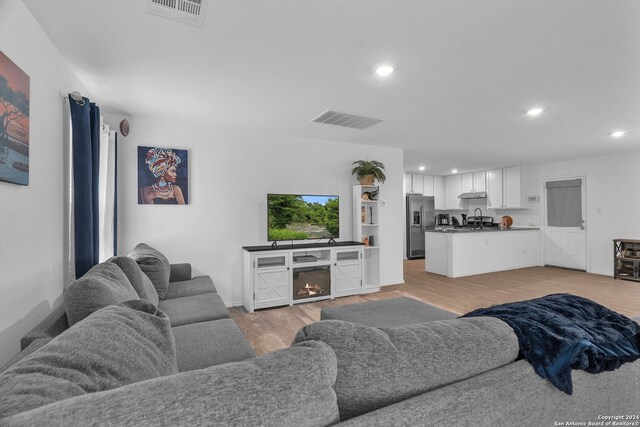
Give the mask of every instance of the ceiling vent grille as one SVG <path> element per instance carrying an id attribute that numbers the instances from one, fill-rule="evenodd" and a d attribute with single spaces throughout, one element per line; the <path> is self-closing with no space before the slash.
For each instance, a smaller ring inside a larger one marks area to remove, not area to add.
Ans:
<path id="1" fill-rule="evenodd" d="M 314 122 L 358 129 L 365 129 L 381 122 L 382 120 L 349 113 L 340 112 L 329 110 L 327 110 L 310 121 Z"/>
<path id="2" fill-rule="evenodd" d="M 209 0 L 147 0 L 148 13 L 196 26 L 203 27 L 207 6 Z"/>

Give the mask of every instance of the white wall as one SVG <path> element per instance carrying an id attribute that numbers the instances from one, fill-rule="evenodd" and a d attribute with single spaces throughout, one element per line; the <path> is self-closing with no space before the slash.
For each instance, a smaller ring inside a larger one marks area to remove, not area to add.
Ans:
<path id="1" fill-rule="evenodd" d="M 589 272 L 609 275 L 613 275 L 613 239 L 618 238 L 640 239 L 640 191 L 638 187 L 640 176 L 640 152 L 635 152 L 552 163 L 523 167 L 523 197 L 536 194 L 540 195 L 541 201 L 532 212 L 533 221 L 540 224 L 543 218 L 542 211 L 543 183 L 544 179 L 580 176 L 587 176 L 587 211 L 586 215 L 587 241 L 587 263 Z"/>
<path id="2" fill-rule="evenodd" d="M 356 183 L 350 172 L 354 159 L 373 159 L 381 161 L 386 165 L 387 182 L 381 187 L 381 199 L 387 202 L 383 212 L 385 223 L 381 230 L 381 281 L 382 285 L 401 283 L 403 279 L 402 252 L 403 222 L 393 220 L 402 216 L 403 155 L 401 150 L 236 130 L 211 129 L 200 126 L 163 120 L 130 118 L 131 132 L 128 138 L 119 137 L 119 254 L 125 254 L 140 242 L 146 242 L 166 254 L 171 262 L 191 262 L 196 274 L 208 274 L 212 276 L 222 298 L 229 305 L 241 305 L 243 297 L 242 246 L 266 244 L 266 193 L 336 194 L 340 195 L 340 240 L 352 240 L 352 186 Z M 189 206 L 137 205 L 137 146 L 162 146 L 189 150 Z M 122 118 L 106 115 L 107 122 L 114 127 Z"/>
<path id="3" fill-rule="evenodd" d="M 19 339 L 46 316 L 56 306 L 61 303 L 64 264 L 63 243 L 63 160 L 62 149 L 63 127 L 63 107 L 62 94 L 75 90 L 87 93 L 23 3 L 18 0 L 1 0 L 0 5 L 0 50 L 30 76 L 30 185 L 26 187 L 0 182 L 0 198 L 2 205 L 0 212 L 0 340 L 0 366 L 19 351 Z"/>

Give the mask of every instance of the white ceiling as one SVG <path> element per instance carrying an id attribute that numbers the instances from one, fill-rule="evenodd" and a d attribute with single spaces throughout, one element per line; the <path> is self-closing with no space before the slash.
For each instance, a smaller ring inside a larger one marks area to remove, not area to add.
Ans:
<path id="1" fill-rule="evenodd" d="M 405 166 L 411 172 L 424 163 L 427 173 L 447 174 L 454 167 L 462 171 L 640 150 L 640 2 L 633 0 L 321 0 L 211 0 L 204 28 L 190 26 L 147 14 L 144 0 L 24 0 L 47 34 L 104 109 L 139 116 L 167 117 L 177 121 L 182 117 L 215 126 L 248 128 L 265 132 L 401 148 L 405 150 Z M 382 123 L 363 131 L 309 122 L 327 108 L 383 119 Z M 382 62 L 394 63 L 396 71 L 389 79 L 381 79 L 372 72 L 375 65 Z M 542 105 L 548 110 L 535 120 L 524 115 L 527 107 Z M 606 135 L 617 127 L 630 131 L 626 137 L 616 141 Z"/>

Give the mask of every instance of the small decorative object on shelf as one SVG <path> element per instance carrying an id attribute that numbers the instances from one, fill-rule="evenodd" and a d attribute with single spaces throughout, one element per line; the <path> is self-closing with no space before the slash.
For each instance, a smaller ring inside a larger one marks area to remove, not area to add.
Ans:
<path id="1" fill-rule="evenodd" d="M 377 161 L 359 160 L 352 163 L 353 165 L 357 165 L 352 169 L 352 175 L 355 175 L 361 185 L 374 185 L 375 180 L 381 183 L 385 183 L 386 177 L 384 171 L 385 167 L 383 163 Z"/>
<path id="2" fill-rule="evenodd" d="M 374 223 L 373 220 L 373 207 L 369 207 L 369 224 L 373 224 Z"/>
<path id="3" fill-rule="evenodd" d="M 361 222 L 362 224 L 366 224 L 366 208 L 367 207 L 363 206 L 361 208 Z"/>
<path id="4" fill-rule="evenodd" d="M 370 244 L 370 239 L 369 241 L 370 237 L 368 236 L 363 236 L 362 239 L 362 241 L 365 246 L 369 246 Z"/>
<path id="5" fill-rule="evenodd" d="M 370 236 L 369 237 L 369 246 L 375 246 L 374 240 L 374 236 L 372 235 Z"/>
<path id="6" fill-rule="evenodd" d="M 379 192 L 379 190 L 376 190 L 372 192 L 367 191 L 363 192 L 362 195 L 361 200 L 364 201 L 376 201 L 376 198 Z"/>

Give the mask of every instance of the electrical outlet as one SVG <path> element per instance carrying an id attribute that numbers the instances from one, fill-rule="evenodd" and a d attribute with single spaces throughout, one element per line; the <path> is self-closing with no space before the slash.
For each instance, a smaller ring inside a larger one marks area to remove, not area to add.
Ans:
<path id="1" fill-rule="evenodd" d="M 532 195 L 528 196 L 528 202 L 531 203 L 538 203 L 539 201 L 539 196 L 537 195 L 530 196 Z"/>

